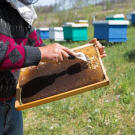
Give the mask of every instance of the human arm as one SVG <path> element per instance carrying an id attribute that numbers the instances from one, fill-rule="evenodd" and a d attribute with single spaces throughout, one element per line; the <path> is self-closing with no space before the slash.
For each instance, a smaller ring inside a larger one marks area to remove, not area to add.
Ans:
<path id="1" fill-rule="evenodd" d="M 75 55 L 75 53 L 69 49 L 57 43 L 51 44 L 45 46 L 45 45 L 41 39 L 38 33 L 34 30 L 30 33 L 29 37 L 28 44 L 31 44 L 32 42 L 32 46 L 37 47 L 39 47 L 41 54 L 41 61 L 51 62 L 58 63 L 63 61 L 64 59 L 69 57 L 69 55 Z"/>
<path id="2" fill-rule="evenodd" d="M 41 54 L 39 49 L 35 47 L 28 46 L 24 46 L 17 44 L 14 42 L 10 42 L 7 40 L 6 42 L 2 41 L 0 41 L 0 71 L 7 70 L 16 69 L 32 65 L 37 65 L 39 62 L 41 58 Z"/>
<path id="3" fill-rule="evenodd" d="M 69 49 L 62 46 L 58 44 L 54 44 L 45 46 L 43 42 L 40 37 L 39 38 L 37 34 L 34 30 L 33 32 L 31 32 L 26 43 L 26 45 L 21 45 L 16 43 L 14 40 L 12 41 L 7 37 L 3 35 L 3 39 L 6 39 L 6 42 L 1 40 L 0 43 L 0 71 L 10 70 L 13 69 L 17 69 L 25 67 L 34 65 L 38 65 L 38 64 L 41 60 L 46 61 L 60 62 L 64 60 L 63 59 L 68 57 L 70 55 L 68 54 L 75 55 Z"/>
<path id="4" fill-rule="evenodd" d="M 68 58 L 70 54 L 71 55 L 74 56 L 76 55 L 74 52 L 67 48 L 57 43 L 53 43 L 55 44 L 51 44 L 43 47 L 39 47 L 41 54 L 41 59 L 42 61 L 51 62 L 58 63 L 63 61 L 63 60 Z"/>

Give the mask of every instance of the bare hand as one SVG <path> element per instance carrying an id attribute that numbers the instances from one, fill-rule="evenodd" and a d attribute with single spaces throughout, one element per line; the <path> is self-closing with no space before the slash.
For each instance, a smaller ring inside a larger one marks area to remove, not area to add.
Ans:
<path id="1" fill-rule="evenodd" d="M 75 53 L 69 49 L 57 43 L 53 43 L 55 44 L 51 44 L 43 47 L 39 47 L 39 48 L 41 52 L 41 58 L 43 61 L 50 62 L 59 63 L 63 61 L 63 60 L 68 58 L 70 54 L 71 55 L 75 56 Z"/>
<path id="2" fill-rule="evenodd" d="M 98 41 L 97 40 L 95 37 L 94 39 L 89 42 L 92 43 L 96 44 L 97 48 L 98 47 L 100 54 L 101 58 L 103 58 L 107 56 L 107 55 L 104 49 L 105 47 L 101 45 L 102 44 Z"/>

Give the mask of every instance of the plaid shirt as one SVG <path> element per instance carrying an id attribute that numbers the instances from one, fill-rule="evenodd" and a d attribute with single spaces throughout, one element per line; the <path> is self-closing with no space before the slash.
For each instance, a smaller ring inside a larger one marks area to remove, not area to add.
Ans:
<path id="1" fill-rule="evenodd" d="M 6 100 L 14 96 L 15 96 L 16 90 L 17 80 L 18 82 L 19 70 L 20 68 L 34 65 L 38 65 L 39 62 L 41 58 L 41 54 L 39 48 L 37 47 L 41 46 L 45 46 L 44 45 L 41 39 L 37 33 L 32 26 L 31 26 L 26 22 L 24 20 L 15 9 L 12 8 L 10 4 L 5 1 L 4 1 L 0 3 L 0 101 Z"/>

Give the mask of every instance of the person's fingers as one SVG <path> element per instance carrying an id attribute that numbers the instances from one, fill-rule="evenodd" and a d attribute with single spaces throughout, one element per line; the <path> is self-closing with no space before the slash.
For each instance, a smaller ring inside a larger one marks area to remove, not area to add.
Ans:
<path id="1" fill-rule="evenodd" d="M 62 52 L 60 52 L 58 58 L 59 61 L 57 62 L 62 62 L 63 60 Z"/>
<path id="2" fill-rule="evenodd" d="M 69 49 L 65 47 L 62 49 L 70 55 L 76 56 L 76 53 Z"/>
<path id="3" fill-rule="evenodd" d="M 105 46 L 101 46 L 103 45 L 98 41 L 95 42 L 95 43 L 99 50 L 102 50 L 100 51 L 104 50 Z"/>
<path id="4" fill-rule="evenodd" d="M 76 56 L 76 53 L 74 52 L 70 49 L 61 45 L 57 43 L 56 44 L 57 46 L 63 50 L 70 55 Z"/>
<path id="5" fill-rule="evenodd" d="M 95 43 L 98 48 L 101 48 L 102 46 L 100 42 L 98 41 L 95 42 Z"/>
<path id="6" fill-rule="evenodd" d="M 97 46 L 100 52 L 103 53 L 105 48 L 106 47 L 102 46 L 99 42 L 97 45 Z"/>
<path id="7" fill-rule="evenodd" d="M 62 49 L 62 53 L 61 51 L 63 58 L 68 58 L 69 56 L 69 54 L 63 50 Z"/>
<path id="8" fill-rule="evenodd" d="M 54 62 L 58 63 L 59 61 L 58 57 L 55 57 Z"/>
<path id="9" fill-rule="evenodd" d="M 62 52 L 61 48 L 56 48 L 55 50 L 55 54 L 56 62 L 58 62 L 58 63 L 63 61 L 63 57 L 61 52 Z"/>
<path id="10" fill-rule="evenodd" d="M 101 58 L 103 58 L 107 56 L 107 54 L 103 54 L 102 56 L 101 54 Z"/>
<path id="11" fill-rule="evenodd" d="M 105 52 L 104 48 L 100 47 L 102 48 L 99 48 L 100 53 L 104 53 Z"/>
<path id="12" fill-rule="evenodd" d="M 98 40 L 95 38 L 93 39 L 88 43 L 94 43 Z"/>

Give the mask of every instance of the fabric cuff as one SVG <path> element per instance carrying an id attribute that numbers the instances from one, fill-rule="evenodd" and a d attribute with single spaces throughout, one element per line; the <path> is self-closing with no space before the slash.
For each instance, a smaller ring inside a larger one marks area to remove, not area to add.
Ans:
<path id="1" fill-rule="evenodd" d="M 41 53 L 38 47 L 34 47 L 27 46 L 23 47 L 25 48 L 25 56 L 24 67 L 36 65 L 38 65 L 41 59 Z"/>
<path id="2" fill-rule="evenodd" d="M 42 47 L 47 45 L 43 43 L 39 46 Z"/>

